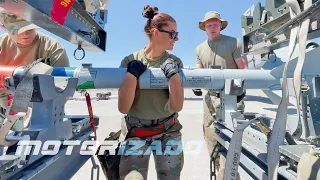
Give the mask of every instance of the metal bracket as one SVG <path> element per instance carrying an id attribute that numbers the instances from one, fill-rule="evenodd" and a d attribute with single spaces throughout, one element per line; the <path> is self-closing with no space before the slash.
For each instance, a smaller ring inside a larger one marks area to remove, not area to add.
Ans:
<path id="1" fill-rule="evenodd" d="M 103 30 L 104 26 L 107 21 L 107 11 L 102 12 L 99 17 L 93 18 L 77 1 L 73 0 L 63 4 L 67 7 L 58 7 L 62 4 L 55 1 L 58 0 L 46 0 L 44 4 L 42 0 L 21 0 L 17 1 L 13 0 L 5 0 L 0 3 L 0 7 L 1 7 L 14 14 L 54 34 L 75 45 L 82 44 L 82 46 L 85 50 L 95 52 L 104 52 L 106 49 L 107 32 Z M 58 22 L 52 18 L 54 14 L 61 14 L 61 19 L 66 19 L 62 22 Z M 62 8 L 70 8 L 70 10 L 65 13 L 55 12 Z"/>
<path id="2" fill-rule="evenodd" d="M 234 132 L 234 127 L 236 127 L 237 123 L 236 119 L 243 119 L 239 117 L 241 117 L 241 113 L 237 111 L 237 96 L 242 94 L 244 91 L 244 81 L 239 79 L 225 79 L 225 87 L 220 93 L 220 107 L 221 105 L 220 115 L 218 111 L 217 113 L 218 121 L 223 124 L 229 129 Z"/>
<path id="3" fill-rule="evenodd" d="M 255 8 L 253 17 L 242 17 L 242 27 L 245 31 L 245 35 L 243 35 L 243 53 L 247 55 L 265 54 L 269 52 L 283 47 L 287 47 L 289 42 L 289 35 L 288 31 L 293 27 L 297 25 L 302 19 L 306 17 L 310 17 L 310 26 L 309 34 L 307 39 L 312 39 L 316 38 L 320 36 L 319 27 L 318 23 L 320 19 L 320 1 L 315 1 L 313 5 L 308 9 L 304 10 L 301 14 L 294 18 L 290 19 L 289 9 L 285 1 L 280 0 L 266 0 L 266 7 L 261 7 L 260 2 Z M 263 15 L 262 11 L 266 11 L 266 22 L 260 25 L 258 22 Z M 249 18 L 253 19 L 251 24 L 249 22 Z"/>

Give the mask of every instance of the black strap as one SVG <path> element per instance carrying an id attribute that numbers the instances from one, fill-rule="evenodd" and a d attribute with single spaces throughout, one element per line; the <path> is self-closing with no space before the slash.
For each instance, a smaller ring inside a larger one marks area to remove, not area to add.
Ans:
<path id="1" fill-rule="evenodd" d="M 134 130 L 138 128 L 139 129 L 145 129 L 146 131 L 150 129 L 151 130 L 156 127 L 162 124 L 164 125 L 164 127 L 162 133 L 165 132 L 171 128 L 176 124 L 176 119 L 175 117 L 176 113 L 173 114 L 168 117 L 163 121 L 159 123 L 159 122 L 154 124 L 148 125 L 142 126 L 144 127 L 138 126 L 140 127 L 136 126 L 132 126 L 129 130 L 128 128 L 128 134 L 129 136 L 127 137 L 132 137 L 134 133 Z M 158 120 L 154 120 L 152 121 L 156 121 Z"/>
<path id="2" fill-rule="evenodd" d="M 152 125 L 158 126 L 158 125 L 162 124 L 167 121 L 171 119 L 175 116 L 175 113 L 171 115 L 164 119 L 160 119 L 150 120 L 152 121 Z"/>
<path id="3" fill-rule="evenodd" d="M 27 112 L 32 96 L 33 92 L 33 79 L 31 76 L 27 76 L 27 74 L 29 71 L 31 69 L 37 64 L 41 62 L 44 59 L 38 59 L 25 67 L 22 76 L 19 75 L 13 76 L 16 88 L 14 97 L 13 98 L 12 105 L 9 112 Z"/>

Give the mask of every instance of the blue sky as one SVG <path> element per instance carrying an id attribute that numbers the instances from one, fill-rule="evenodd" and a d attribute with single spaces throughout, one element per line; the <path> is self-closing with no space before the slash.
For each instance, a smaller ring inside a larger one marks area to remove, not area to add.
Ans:
<path id="1" fill-rule="evenodd" d="M 263 6 L 266 0 L 244 0 L 240 1 L 234 0 L 199 0 L 195 1 L 187 0 L 138 0 L 134 1 L 130 0 L 110 0 L 107 5 L 108 13 L 108 22 L 105 27 L 108 34 L 107 41 L 107 47 L 105 52 L 86 52 L 86 57 L 81 61 L 73 59 L 73 52 L 77 46 L 70 43 L 54 35 L 43 30 L 39 30 L 58 39 L 65 47 L 70 59 L 71 67 L 79 66 L 83 63 L 93 63 L 93 67 L 118 67 L 123 57 L 131 53 L 141 49 L 148 43 L 148 39 L 144 32 L 143 28 L 147 20 L 141 15 L 144 5 L 157 6 L 160 12 L 168 13 L 176 19 L 179 33 L 179 41 L 175 43 L 175 48 L 170 52 L 181 58 L 184 63 L 185 67 L 195 65 L 195 47 L 208 38 L 204 32 L 198 28 L 198 22 L 202 19 L 207 11 L 218 11 L 224 19 L 228 20 L 229 24 L 227 28 L 221 32 L 224 34 L 240 38 L 242 34 L 241 25 L 241 16 L 250 6 L 255 5 L 261 1 Z M 0 33 L 5 33 L 1 29 Z"/>

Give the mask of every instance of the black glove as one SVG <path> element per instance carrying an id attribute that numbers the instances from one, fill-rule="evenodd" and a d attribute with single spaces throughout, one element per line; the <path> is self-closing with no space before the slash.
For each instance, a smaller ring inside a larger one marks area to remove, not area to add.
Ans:
<path id="1" fill-rule="evenodd" d="M 133 60 L 129 62 L 127 66 L 127 72 L 131 73 L 133 75 L 137 78 L 139 78 L 142 73 L 147 69 L 146 65 L 144 65 L 141 61 L 135 60 Z"/>
<path id="2" fill-rule="evenodd" d="M 202 92 L 201 89 L 192 89 L 193 93 L 197 96 L 202 96 Z"/>
<path id="3" fill-rule="evenodd" d="M 160 67 L 162 70 L 165 76 L 169 79 L 174 75 L 177 73 L 178 73 L 178 66 L 175 61 L 171 58 L 168 58 Z"/>

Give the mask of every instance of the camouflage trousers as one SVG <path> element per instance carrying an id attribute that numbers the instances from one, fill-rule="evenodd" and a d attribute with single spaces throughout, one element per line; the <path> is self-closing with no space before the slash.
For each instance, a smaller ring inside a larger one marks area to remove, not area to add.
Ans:
<path id="1" fill-rule="evenodd" d="M 146 180 L 148 175 L 148 171 L 150 155 L 153 154 L 157 176 L 157 180 L 179 180 L 180 176 L 184 163 L 184 157 L 182 147 L 177 147 L 176 143 L 168 146 L 167 142 L 171 140 L 176 140 L 181 143 L 181 132 L 182 126 L 177 118 L 177 123 L 171 128 L 166 132 L 156 136 L 151 139 L 144 139 L 137 137 L 131 137 L 126 139 L 126 144 L 124 152 L 120 160 L 119 174 L 121 180 Z M 142 147 L 134 149 L 138 151 L 143 152 L 143 154 L 136 155 L 132 155 L 126 154 L 127 150 L 130 148 L 128 144 L 132 141 L 136 141 L 137 140 L 142 140 L 142 142 L 147 142 Z M 134 126 L 140 126 L 142 124 L 135 119 L 130 121 L 130 118 L 126 118 L 126 125 L 128 130 Z M 171 152 L 175 152 L 175 153 L 167 155 L 165 153 L 169 148 Z M 155 140 L 162 143 L 156 144 L 157 145 L 152 144 Z M 161 147 L 157 146 L 160 145 Z M 159 153 L 158 148 L 160 151 Z"/>
<path id="2" fill-rule="evenodd" d="M 217 140 L 215 138 L 213 123 L 214 121 L 214 115 L 215 117 L 219 116 L 220 112 L 220 100 L 218 97 L 214 96 L 208 92 L 204 97 L 203 100 L 203 127 L 204 139 L 205 139 L 209 155 L 210 158 L 215 145 L 217 144 Z M 223 180 L 223 175 L 226 163 L 226 159 L 224 156 L 220 155 L 220 157 L 216 159 L 215 164 L 218 170 L 218 173 L 217 180 Z M 237 105 L 238 110 L 243 112 L 245 107 L 243 100 L 242 99 Z M 239 175 L 236 179 L 240 179 Z"/>

